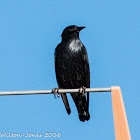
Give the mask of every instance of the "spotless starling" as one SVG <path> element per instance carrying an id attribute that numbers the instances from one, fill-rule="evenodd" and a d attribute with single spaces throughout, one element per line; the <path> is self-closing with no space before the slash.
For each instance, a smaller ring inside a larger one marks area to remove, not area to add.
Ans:
<path id="1" fill-rule="evenodd" d="M 86 27 L 80 27 L 73 25 L 65 28 L 61 36 L 62 36 L 62 40 L 60 44 L 59 43 L 55 50 L 55 65 L 56 77 L 59 88 L 64 89 L 70 89 L 83 88 L 83 89 L 91 87 L 90 86 L 90 73 L 88 57 L 87 52 L 85 47 L 82 43 L 79 38 L 79 32 Z M 86 100 L 85 92 L 80 93 L 80 92 L 76 93 L 70 93 L 74 101 L 77 108 L 78 113 L 80 121 L 84 121 L 83 122 L 86 120 L 88 121 L 90 119 L 89 110 L 88 112 L 89 100 L 89 93 L 87 93 L 87 98 Z M 71 112 L 71 111 L 67 97 L 67 96 L 64 92 L 61 96 L 68 114 L 72 113 Z"/>

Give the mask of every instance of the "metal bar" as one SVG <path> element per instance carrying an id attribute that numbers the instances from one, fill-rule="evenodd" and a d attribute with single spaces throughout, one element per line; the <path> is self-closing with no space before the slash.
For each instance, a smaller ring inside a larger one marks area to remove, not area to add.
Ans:
<path id="1" fill-rule="evenodd" d="M 31 90 L 27 91 L 0 91 L 0 96 L 3 95 L 24 95 L 39 94 L 53 94 L 52 90 Z M 87 88 L 86 87 L 85 92 L 111 92 L 111 88 Z M 75 93 L 79 92 L 79 89 L 58 89 L 58 93 Z"/>

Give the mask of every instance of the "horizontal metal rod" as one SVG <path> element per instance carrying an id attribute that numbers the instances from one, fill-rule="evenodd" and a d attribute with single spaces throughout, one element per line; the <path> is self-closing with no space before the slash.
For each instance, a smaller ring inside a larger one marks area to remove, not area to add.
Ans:
<path id="1" fill-rule="evenodd" d="M 38 94 L 53 94 L 52 90 L 31 90 L 27 91 L 0 91 L 0 96 L 3 95 L 23 95 Z M 86 87 L 85 92 L 110 92 L 111 90 L 111 88 L 87 88 Z M 58 89 L 58 93 L 75 93 L 79 92 L 79 89 Z"/>

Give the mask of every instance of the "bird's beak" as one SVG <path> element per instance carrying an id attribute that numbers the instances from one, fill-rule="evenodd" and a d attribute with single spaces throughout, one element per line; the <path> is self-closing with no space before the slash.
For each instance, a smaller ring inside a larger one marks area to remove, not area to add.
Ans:
<path id="1" fill-rule="evenodd" d="M 87 27 L 84 26 L 82 27 L 78 27 L 78 31 L 80 31 L 85 28 Z"/>

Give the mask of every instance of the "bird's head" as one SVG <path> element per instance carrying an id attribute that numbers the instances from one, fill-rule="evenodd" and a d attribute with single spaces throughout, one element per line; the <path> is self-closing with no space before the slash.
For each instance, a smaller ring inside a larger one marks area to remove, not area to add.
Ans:
<path id="1" fill-rule="evenodd" d="M 86 27 L 82 26 L 84 27 L 79 27 L 75 25 L 73 25 L 66 27 L 63 31 L 61 37 L 62 35 L 62 40 L 66 40 L 75 39 L 79 39 L 79 32 Z"/>

